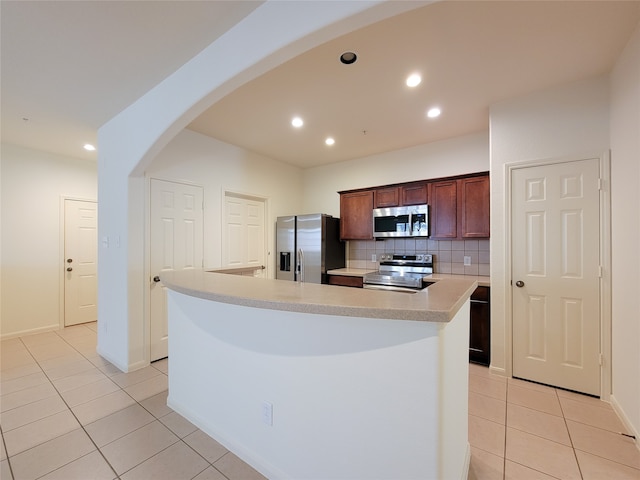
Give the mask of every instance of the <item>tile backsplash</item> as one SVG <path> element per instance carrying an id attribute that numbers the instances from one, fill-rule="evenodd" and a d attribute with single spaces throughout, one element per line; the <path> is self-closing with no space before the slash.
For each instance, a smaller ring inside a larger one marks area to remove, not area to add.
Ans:
<path id="1" fill-rule="evenodd" d="M 489 239 L 475 240 L 445 240 L 413 239 L 401 238 L 403 239 L 394 239 L 358 241 L 353 240 L 348 242 L 347 253 L 347 266 L 351 268 L 378 269 L 379 261 L 371 261 L 374 254 L 377 258 L 384 253 L 409 254 L 433 254 L 434 273 L 442 273 L 468 275 L 489 275 L 490 256 Z M 465 255 L 471 257 L 471 266 L 465 266 L 464 262 Z"/>

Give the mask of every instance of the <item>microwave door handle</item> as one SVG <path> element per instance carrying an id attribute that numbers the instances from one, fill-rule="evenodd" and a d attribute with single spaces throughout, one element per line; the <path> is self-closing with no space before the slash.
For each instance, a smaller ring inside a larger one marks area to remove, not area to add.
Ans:
<path id="1" fill-rule="evenodd" d="M 409 214 L 409 235 L 412 236 L 414 235 L 413 226 L 413 214 L 411 211 Z"/>

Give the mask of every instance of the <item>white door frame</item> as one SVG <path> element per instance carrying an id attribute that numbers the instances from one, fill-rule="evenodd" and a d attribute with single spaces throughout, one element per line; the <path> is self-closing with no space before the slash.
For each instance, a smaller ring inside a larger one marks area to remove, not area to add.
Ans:
<path id="1" fill-rule="evenodd" d="M 204 185 L 184 180 L 179 180 L 158 176 L 151 176 L 145 175 L 145 210 L 144 271 L 144 280 L 143 293 L 144 311 L 143 316 L 144 320 L 143 351 L 144 358 L 143 362 L 140 366 L 150 365 L 151 351 L 150 335 L 151 331 L 151 285 L 152 284 L 151 259 L 151 181 L 156 180 L 187 185 L 202 188 L 203 192 L 203 241 L 205 234 L 206 212 L 206 189 Z M 206 253 L 206 249 L 203 249 L 203 263 Z"/>
<path id="2" fill-rule="evenodd" d="M 611 202 L 610 179 L 610 151 L 601 154 L 537 160 L 509 163 L 504 165 L 505 198 L 505 227 L 504 231 L 505 251 L 505 267 L 503 272 L 505 289 L 505 372 L 508 377 L 512 377 L 513 373 L 513 307 L 511 281 L 512 281 L 511 220 L 512 208 L 511 204 L 512 186 L 512 172 L 517 169 L 556 164 L 589 159 L 598 159 L 599 163 L 601 183 L 600 190 L 600 262 L 602 273 L 600 280 L 600 346 L 602 357 L 600 372 L 601 383 L 600 394 L 602 400 L 608 401 L 611 394 L 611 360 L 612 356 L 611 347 Z"/>
<path id="3" fill-rule="evenodd" d="M 264 209 L 264 217 L 265 227 L 264 231 L 265 259 L 265 269 L 264 278 L 271 278 L 272 267 L 271 264 L 271 247 L 272 243 L 270 243 L 272 227 L 269 215 L 270 205 L 270 201 L 269 197 L 262 196 L 223 188 L 221 194 L 221 208 L 220 215 L 221 237 L 220 241 L 221 251 L 221 261 L 224 259 L 227 246 L 226 243 L 226 204 L 225 200 L 227 196 L 234 196 L 257 201 L 263 203 Z"/>
<path id="4" fill-rule="evenodd" d="M 59 204 L 59 259 L 59 329 L 65 329 L 65 276 L 66 272 L 65 243 L 65 200 L 92 202 L 97 204 L 97 200 L 91 198 L 60 195 Z"/>

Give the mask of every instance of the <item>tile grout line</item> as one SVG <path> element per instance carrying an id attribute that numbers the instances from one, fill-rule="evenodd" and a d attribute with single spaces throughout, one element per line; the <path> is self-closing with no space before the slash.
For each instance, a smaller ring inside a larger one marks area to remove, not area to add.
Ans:
<path id="1" fill-rule="evenodd" d="M 160 451 L 156 453 L 149 458 L 132 467 L 121 474 L 123 475 L 145 462 L 158 455 L 172 446 L 181 443 L 185 445 L 206 462 L 210 466 L 220 473 L 224 478 L 228 479 L 228 477 L 218 470 L 212 462 L 210 462 L 205 458 L 190 445 L 177 435 L 148 409 L 124 390 L 124 388 L 111 379 L 109 375 L 102 371 L 105 376 L 117 386 L 120 390 L 126 394 L 138 405 L 152 416 L 154 420 L 160 423 L 179 439 L 178 440 Z M 33 355 L 28 346 L 22 342 L 28 352 L 52 386 L 58 394 L 63 402 L 97 450 L 116 476 L 117 480 L 121 480 L 121 476 L 105 456 L 101 449 L 95 442 L 84 426 L 77 417 L 58 389 L 53 383 L 38 361 Z M 86 360 L 93 364 L 84 354 L 77 349 L 63 337 L 58 334 L 58 332 L 54 332 L 56 335 Z M 46 473 L 48 474 L 59 469 L 79 459 L 77 459 Z M 168 375 L 158 369 L 150 365 L 159 372 L 160 375 Z M 197 473 L 196 476 L 207 470 L 206 466 L 202 471 Z M 227 452 L 218 459 L 219 460 L 229 453 L 228 449 Z M 138 431 L 141 427 L 133 431 Z M 7 460 L 10 458 L 7 454 Z"/>
<path id="2" fill-rule="evenodd" d="M 508 403 L 509 389 L 509 384 L 507 380 L 505 387 L 505 406 L 504 423 L 505 427 L 504 434 L 504 442 L 503 465 L 503 470 L 502 479 L 506 480 L 506 471 L 507 449 L 507 440 L 508 418 L 508 409 L 509 401 Z"/>
<path id="3" fill-rule="evenodd" d="M 580 476 L 581 479 L 584 479 L 584 475 L 583 475 L 581 467 L 577 457 L 576 450 L 571 433 L 568 426 L 567 421 L 562 403 L 558 394 L 557 390 L 556 388 L 555 392 L 557 400 L 561 409 L 563 422 L 567 431 L 571 445 L 573 456 L 576 462 Z"/>
<path id="4" fill-rule="evenodd" d="M 27 345 L 23 343 L 29 354 L 33 359 L 41 370 L 71 414 L 78 423 L 80 427 L 110 468 L 115 475 L 115 479 L 120 480 L 120 476 L 116 471 L 92 438 L 86 430 L 84 425 L 80 421 L 67 402 L 41 365 L 39 361 L 35 358 Z M 86 360 L 86 357 L 56 332 L 53 332 L 78 353 Z M 85 454 L 77 459 L 71 461 L 45 474 L 46 475 L 55 471 L 85 456 Z M 31 447 L 32 448 L 38 447 L 38 445 Z"/>

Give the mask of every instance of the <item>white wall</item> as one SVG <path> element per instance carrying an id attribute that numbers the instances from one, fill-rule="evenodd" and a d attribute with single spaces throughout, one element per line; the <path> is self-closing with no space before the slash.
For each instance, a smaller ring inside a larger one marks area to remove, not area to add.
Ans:
<path id="1" fill-rule="evenodd" d="M 169 291 L 169 406 L 271 479 L 461 479 L 467 477 L 468 461 L 467 417 L 468 371 L 469 301 L 465 303 L 449 323 L 417 322 L 291 312 L 220 303 Z M 272 425 L 264 425 L 261 414 L 263 401 L 272 404 Z"/>
<path id="2" fill-rule="evenodd" d="M 60 320 L 61 260 L 61 196 L 97 200 L 97 178 L 95 162 L 59 156 L 54 154 L 6 144 L 1 144 L 1 151 L 1 211 L 2 224 L 1 279 L 2 289 L 0 334 L 4 337 L 50 329 L 58 329 Z"/>
<path id="3" fill-rule="evenodd" d="M 538 92 L 519 98 L 505 101 L 491 106 L 490 111 L 491 159 L 491 276 L 492 280 L 491 297 L 491 369 L 511 375 L 509 327 L 507 323 L 507 301 L 510 294 L 509 274 L 506 270 L 506 221 L 508 202 L 506 191 L 505 164 L 539 159 L 558 158 L 581 158 L 599 156 L 609 148 L 609 84 L 606 75 L 577 83 L 562 86 Z"/>
<path id="4" fill-rule="evenodd" d="M 339 198 L 338 191 L 376 186 L 409 181 L 449 176 L 489 170 L 489 140 L 488 131 L 475 134 L 347 161 L 304 170 L 304 212 L 320 211 L 339 217 Z"/>
<path id="5" fill-rule="evenodd" d="M 204 257 L 205 267 L 221 267 L 222 203 L 224 190 L 250 195 L 268 198 L 269 216 L 266 223 L 269 235 L 268 251 L 274 252 L 274 224 L 277 216 L 299 213 L 297 209 L 302 203 L 302 170 L 189 130 L 184 130 L 170 142 L 147 169 L 146 174 L 150 177 L 192 183 L 203 186 L 206 206 L 204 214 Z M 274 262 L 273 257 L 266 260 L 270 264 Z"/>
<path id="6" fill-rule="evenodd" d="M 612 299 L 613 397 L 612 402 L 627 416 L 626 420 L 634 427 L 636 436 L 640 433 L 640 257 L 637 252 L 640 245 L 640 24 L 616 65 L 611 77 L 611 152 L 612 216 L 612 276 L 613 288 Z"/>
<path id="7" fill-rule="evenodd" d="M 99 248 L 98 314 L 99 318 L 98 352 L 125 372 L 148 365 L 148 347 L 145 343 L 144 311 L 145 259 L 144 226 L 144 171 L 164 146 L 209 106 L 237 87 L 305 51 L 330 39 L 399 13 L 422 6 L 423 2 L 384 2 L 373 0 L 357 2 L 266 2 L 175 72 L 100 128 L 98 132 L 99 146 L 98 161 L 100 198 L 99 211 L 99 237 L 119 237 L 119 248 Z"/>

